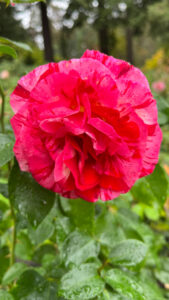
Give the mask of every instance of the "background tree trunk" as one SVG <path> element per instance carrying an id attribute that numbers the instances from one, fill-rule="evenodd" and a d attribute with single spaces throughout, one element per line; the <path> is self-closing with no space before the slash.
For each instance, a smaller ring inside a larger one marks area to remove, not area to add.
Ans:
<path id="1" fill-rule="evenodd" d="M 42 25 L 42 29 L 44 44 L 44 52 L 45 60 L 48 62 L 54 61 L 53 53 L 52 42 L 50 28 L 49 20 L 47 14 L 47 5 L 45 3 L 41 2 L 39 3 L 40 7 L 41 15 Z"/>
<path id="2" fill-rule="evenodd" d="M 104 4 L 104 0 L 99 0 L 98 3 L 99 3 L 98 7 L 98 11 L 99 25 L 98 31 L 99 45 L 100 51 L 106 53 L 104 54 L 109 54 L 109 29 L 106 21 L 106 17 Z"/>
<path id="3" fill-rule="evenodd" d="M 109 54 L 109 49 L 108 45 L 109 41 L 108 31 L 108 27 L 107 26 L 103 26 L 105 27 L 100 28 L 98 32 L 99 36 L 99 41 L 100 51 L 106 54 Z"/>

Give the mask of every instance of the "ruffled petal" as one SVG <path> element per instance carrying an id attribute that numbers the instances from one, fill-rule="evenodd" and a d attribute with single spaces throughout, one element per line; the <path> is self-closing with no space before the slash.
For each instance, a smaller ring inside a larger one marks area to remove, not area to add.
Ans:
<path id="1" fill-rule="evenodd" d="M 19 111 L 22 106 L 28 101 L 29 95 L 32 90 L 41 79 L 41 78 L 45 77 L 48 73 L 55 72 L 57 71 L 57 64 L 53 63 L 48 64 L 44 65 L 43 65 L 36 68 L 32 71 L 26 75 L 21 78 L 18 82 L 18 84 L 17 86 L 11 95 L 10 99 L 10 103 L 15 113 Z"/>
<path id="2" fill-rule="evenodd" d="M 131 65 L 127 62 L 119 59 L 114 58 L 114 57 L 103 54 L 96 50 L 86 50 L 83 55 L 82 58 L 92 58 L 99 61 L 104 65 L 112 72 L 113 78 L 118 79 L 118 81 L 122 79 L 123 80 L 130 80 L 134 82 L 136 82 L 145 86 L 149 89 L 149 85 L 147 80 L 143 73 L 137 68 Z"/>
<path id="3" fill-rule="evenodd" d="M 148 175 L 152 173 L 158 161 L 159 157 L 160 145 L 161 145 L 162 137 L 162 132 L 158 124 L 157 124 L 152 134 L 148 136 L 146 145 L 146 149 L 144 154 L 143 157 L 142 170 L 140 176 L 141 177 Z"/>

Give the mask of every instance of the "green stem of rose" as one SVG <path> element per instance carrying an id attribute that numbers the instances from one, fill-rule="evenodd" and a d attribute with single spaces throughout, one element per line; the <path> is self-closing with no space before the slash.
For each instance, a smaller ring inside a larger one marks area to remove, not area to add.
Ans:
<path id="1" fill-rule="evenodd" d="M 13 220 L 13 224 L 12 237 L 11 253 L 10 258 L 10 266 L 12 266 L 14 264 L 15 260 L 15 253 L 16 237 L 16 218 L 13 206 L 12 205 L 11 203 L 11 215 Z"/>
<path id="2" fill-rule="evenodd" d="M 0 83 L 0 94 L 2 99 L 1 110 L 0 120 L 1 124 L 2 133 L 6 132 L 5 131 L 4 119 L 5 107 L 5 95 L 2 87 Z"/>

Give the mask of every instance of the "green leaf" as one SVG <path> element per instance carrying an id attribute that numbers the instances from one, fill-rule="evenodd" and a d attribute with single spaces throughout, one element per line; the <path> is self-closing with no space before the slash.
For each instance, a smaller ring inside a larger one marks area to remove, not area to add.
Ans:
<path id="1" fill-rule="evenodd" d="M 83 264 L 78 268 L 74 268 L 63 276 L 61 279 L 61 281 L 59 289 L 59 295 L 62 296 L 68 300 L 82 300 L 89 299 L 93 298 L 97 296 L 103 291 L 104 287 L 104 283 L 102 279 L 99 276 L 96 269 L 95 268 L 92 264 Z"/>
<path id="2" fill-rule="evenodd" d="M 132 193 L 135 200 L 142 202 L 140 203 L 145 203 L 145 205 L 151 206 L 157 211 L 159 210 L 158 209 L 163 207 L 165 201 L 167 196 L 168 186 L 168 181 L 165 172 L 161 166 L 160 165 L 156 165 L 156 167 L 153 173 L 145 178 L 142 178 L 137 181 L 131 190 Z"/>
<path id="3" fill-rule="evenodd" d="M 1 289 L 0 290 L 0 299 L 3 300 L 14 300 L 13 296 L 6 291 Z"/>
<path id="4" fill-rule="evenodd" d="M 8 185 L 3 183 L 0 183 L 0 193 L 6 198 L 8 198 Z"/>
<path id="5" fill-rule="evenodd" d="M 8 55 L 14 57 L 12 58 L 17 58 L 17 54 L 15 50 L 9 46 L 5 45 L 0 45 L 0 56 L 3 55 Z"/>
<path id="6" fill-rule="evenodd" d="M 124 232 L 121 227 L 119 227 L 116 221 L 116 215 L 106 210 L 96 219 L 95 224 L 95 236 L 99 242 L 103 245 L 106 245 L 110 247 L 111 248 L 116 244 L 121 241 L 126 239 Z"/>
<path id="7" fill-rule="evenodd" d="M 19 42 L 8 39 L 0 36 L 0 43 L 7 44 L 11 44 L 9 45 L 14 46 L 23 50 L 28 51 L 32 51 L 31 47 L 28 45 L 22 42 Z"/>
<path id="8" fill-rule="evenodd" d="M 154 232 L 152 231 L 150 227 L 140 221 L 137 215 L 130 210 L 128 209 L 120 209 L 118 212 L 116 217 L 118 221 L 119 226 L 123 226 L 122 227 L 127 237 L 129 238 L 129 235 L 132 231 L 133 233 L 135 232 L 137 236 L 137 239 L 142 241 L 149 245 L 151 245 L 155 236 Z"/>
<path id="9" fill-rule="evenodd" d="M 168 272 L 169 272 L 169 257 L 161 256 L 160 259 L 160 269 L 164 270 Z"/>
<path id="10" fill-rule="evenodd" d="M 136 182 L 132 188 L 131 191 L 133 195 L 134 199 L 140 202 L 142 202 L 146 204 L 151 204 L 155 202 L 157 200 L 150 187 L 149 182 L 145 179 L 147 178 L 142 178 L 137 181 Z"/>
<path id="11" fill-rule="evenodd" d="M 166 101 L 163 97 L 156 93 L 154 93 L 155 95 L 154 94 L 156 101 L 157 99 L 158 115 L 158 121 L 160 125 L 163 125 L 169 123 L 169 106 L 168 101 Z"/>
<path id="12" fill-rule="evenodd" d="M 56 236 L 56 241 L 58 245 L 59 249 L 60 248 L 67 237 L 68 235 L 73 229 L 74 228 L 72 223 L 71 223 L 69 218 L 67 217 L 57 217 L 56 222 L 55 220 Z"/>
<path id="13" fill-rule="evenodd" d="M 137 278 L 135 279 L 126 272 L 124 272 L 118 269 L 113 269 L 106 272 L 103 272 L 103 276 L 105 280 L 106 283 L 110 286 L 117 292 L 122 296 L 127 298 L 129 300 L 149 300 L 145 297 L 143 288 L 141 287 L 137 281 Z"/>
<path id="14" fill-rule="evenodd" d="M 87 261 L 88 259 L 97 257 L 97 256 L 99 252 L 99 246 L 96 241 L 95 241 L 89 236 L 83 233 L 75 231 L 76 232 L 71 233 L 65 242 L 63 246 L 62 252 L 63 254 L 63 260 L 65 261 L 65 265 L 69 267 L 69 264 L 74 264 L 77 266 Z"/>
<path id="15" fill-rule="evenodd" d="M 55 255 L 56 257 L 57 251 L 54 245 L 50 244 L 44 244 L 42 245 L 36 249 L 36 250 L 33 257 L 33 261 L 38 262 L 36 263 L 42 264 L 42 263 L 44 256 L 48 254 L 49 252 L 51 255 Z"/>
<path id="16" fill-rule="evenodd" d="M 66 211 L 71 218 L 76 227 L 81 230 L 90 234 L 93 234 L 94 230 L 94 216 L 95 212 L 94 203 L 88 202 L 84 200 L 80 199 L 67 199 L 62 197 L 61 200 L 63 207 L 67 205 L 66 210 Z"/>
<path id="17" fill-rule="evenodd" d="M 168 271 L 160 270 L 156 270 L 155 273 L 156 278 L 162 283 L 165 284 L 169 284 L 169 272 Z"/>
<path id="18" fill-rule="evenodd" d="M 135 266 L 140 263 L 142 262 L 146 255 L 147 250 L 147 246 L 143 243 L 141 241 L 129 239 L 124 241 L 123 241 L 115 246 L 112 250 L 109 257 L 109 260 L 114 264 L 128 267 Z"/>
<path id="19" fill-rule="evenodd" d="M 105 289 L 102 294 L 98 296 L 97 300 L 129 300 L 128 298 L 124 297 L 121 296 L 116 293 L 111 292 Z"/>
<path id="20" fill-rule="evenodd" d="M 156 165 L 154 172 L 150 175 L 146 177 L 146 179 L 148 182 L 153 193 L 158 200 L 162 207 L 165 201 L 167 196 L 168 186 L 168 181 L 166 175 L 166 174 L 163 168 L 158 164 L 159 165 Z"/>
<path id="21" fill-rule="evenodd" d="M 0 193 L 0 210 L 2 210 L 4 212 L 9 209 L 10 205 L 9 204 L 9 200 L 6 198 Z"/>
<path id="22" fill-rule="evenodd" d="M 42 222 L 45 217 L 50 211 L 54 203 L 55 195 L 54 193 L 44 188 L 37 183 L 31 176 L 31 175 L 25 172 L 21 172 L 18 165 L 15 163 L 10 175 L 9 182 L 9 196 L 10 200 L 15 208 L 17 208 L 22 215 L 29 220 L 29 222 L 35 226 Z"/>
<path id="23" fill-rule="evenodd" d="M 54 231 L 54 226 L 51 221 L 46 217 L 38 226 L 36 229 L 32 228 L 29 229 L 31 239 L 35 244 L 39 244 L 48 239 L 51 237 Z"/>
<path id="24" fill-rule="evenodd" d="M 13 148 L 14 142 L 8 135 L 0 133 L 0 167 L 1 167 L 13 158 Z"/>
<path id="25" fill-rule="evenodd" d="M 156 207 L 145 206 L 144 209 L 144 210 L 146 217 L 150 219 L 151 220 L 156 221 L 158 220 L 160 216 L 159 209 Z"/>
<path id="26" fill-rule="evenodd" d="M 15 248 L 15 253 L 16 257 L 17 257 L 24 260 L 30 260 L 34 249 L 33 248 L 31 241 L 26 233 L 22 231 L 18 231 L 20 232 L 17 235 L 17 242 Z"/>
<path id="27" fill-rule="evenodd" d="M 48 282 L 40 275 L 35 271 L 33 270 L 26 270 L 21 276 L 17 282 L 17 286 L 12 290 L 12 294 L 14 295 L 15 300 L 30 300 L 28 299 L 35 300 L 52 300 L 52 298 L 50 296 L 50 291 Z"/>
<path id="28" fill-rule="evenodd" d="M 165 300 L 165 298 L 163 296 L 163 290 L 162 290 L 154 279 L 152 272 L 144 268 L 145 269 L 142 269 L 140 274 L 139 275 L 138 279 L 137 279 L 139 284 L 141 285 L 144 291 L 144 294 L 146 298 L 146 300 Z"/>
<path id="29" fill-rule="evenodd" d="M 7 271 L 4 275 L 2 280 L 2 284 L 5 285 L 7 285 L 13 281 L 19 278 L 22 273 L 26 270 L 27 266 L 25 264 L 21 263 L 16 263 L 12 265 Z"/>

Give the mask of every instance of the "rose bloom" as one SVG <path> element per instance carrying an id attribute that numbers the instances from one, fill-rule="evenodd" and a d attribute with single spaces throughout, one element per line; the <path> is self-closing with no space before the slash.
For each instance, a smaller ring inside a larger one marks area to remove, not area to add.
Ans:
<path id="1" fill-rule="evenodd" d="M 80 59 L 74 59 L 57 63 L 51 63 L 38 67 L 28 74 L 20 79 L 17 86 L 11 96 L 11 105 L 15 113 L 11 123 L 15 133 L 16 141 L 14 148 L 15 155 L 22 171 L 30 172 L 37 182 L 44 187 L 60 194 L 65 197 L 72 198 L 80 197 L 88 201 L 94 202 L 99 198 L 104 201 L 112 199 L 123 193 L 128 192 L 138 178 L 152 173 L 157 162 L 162 136 L 157 120 L 157 111 L 156 102 L 153 98 L 147 80 L 140 70 L 126 62 L 93 50 L 87 50 Z"/>
<path id="2" fill-rule="evenodd" d="M 160 93 L 158 92 L 163 92 L 166 88 L 165 82 L 161 81 L 157 81 L 152 83 L 152 88 L 153 88 L 155 92 Z"/>

